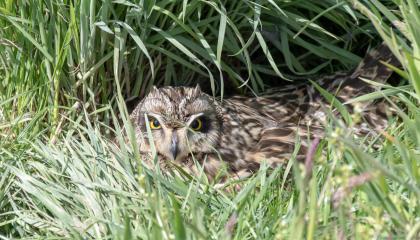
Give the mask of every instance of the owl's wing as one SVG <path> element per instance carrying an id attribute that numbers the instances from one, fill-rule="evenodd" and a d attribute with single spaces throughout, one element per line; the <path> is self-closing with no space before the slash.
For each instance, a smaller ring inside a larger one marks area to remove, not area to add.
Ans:
<path id="1" fill-rule="evenodd" d="M 380 87 L 368 83 L 362 80 L 365 79 L 378 83 L 384 83 L 389 79 L 393 72 L 394 71 L 386 66 L 383 62 L 396 67 L 400 66 L 399 60 L 394 55 L 387 45 L 383 43 L 378 47 L 368 52 L 368 53 L 358 65 L 354 71 L 338 79 L 333 79 L 333 81 L 320 81 L 320 85 L 331 93 L 335 94 L 338 99 L 343 102 L 346 102 L 359 96 L 379 90 Z"/>
<path id="2" fill-rule="evenodd" d="M 246 177 L 257 171 L 262 163 L 265 163 L 272 167 L 282 166 L 294 157 L 295 157 L 297 161 L 302 161 L 305 157 L 308 147 L 308 137 L 318 136 L 322 137 L 323 133 L 323 128 L 312 126 L 311 127 L 294 125 L 291 124 L 287 126 L 278 126 L 265 128 L 261 131 L 259 139 L 254 146 L 250 147 L 243 155 L 243 159 L 239 159 L 230 162 L 231 168 L 236 176 L 236 177 L 241 178 Z"/>
<path id="3" fill-rule="evenodd" d="M 323 138 L 326 120 L 327 110 L 331 104 L 311 85 L 307 86 L 299 86 L 294 89 L 290 87 L 278 92 L 262 97 L 250 99 L 246 99 L 243 103 L 257 110 L 261 116 L 272 119 L 278 122 L 278 126 L 272 126 L 262 129 L 259 141 L 247 152 L 247 162 L 254 163 L 260 163 L 264 161 L 273 166 L 285 163 L 295 154 L 298 160 L 304 159 L 309 143 L 315 138 Z M 398 67 L 398 61 L 386 45 L 382 44 L 381 46 L 368 53 L 355 70 L 350 73 L 341 73 L 321 79 L 317 81 L 320 86 L 336 96 L 337 99 L 343 102 L 356 97 L 376 90 L 376 87 L 371 85 L 359 78 L 364 78 L 383 83 L 391 76 L 392 70 L 380 62 L 385 62 Z M 376 127 L 386 125 L 386 114 L 381 112 L 385 108 L 380 103 L 374 105 L 367 101 L 363 106 L 365 111 L 364 117 L 367 123 Z M 362 126 L 356 126 L 355 133 L 362 134 L 366 134 L 370 131 Z M 299 138 L 301 144 L 299 150 L 296 143 Z"/>

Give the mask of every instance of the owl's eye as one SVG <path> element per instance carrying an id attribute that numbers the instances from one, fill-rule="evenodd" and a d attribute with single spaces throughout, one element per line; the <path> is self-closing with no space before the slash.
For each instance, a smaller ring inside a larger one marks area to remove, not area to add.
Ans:
<path id="1" fill-rule="evenodd" d="M 149 121 L 149 125 L 152 130 L 156 130 L 161 128 L 161 124 L 160 123 L 157 119 L 153 118 L 152 117 Z"/>
<path id="2" fill-rule="evenodd" d="M 200 131 L 202 129 L 203 125 L 203 123 L 201 119 L 200 118 L 196 118 L 198 119 L 193 120 L 190 125 L 191 129 L 195 131 Z"/>

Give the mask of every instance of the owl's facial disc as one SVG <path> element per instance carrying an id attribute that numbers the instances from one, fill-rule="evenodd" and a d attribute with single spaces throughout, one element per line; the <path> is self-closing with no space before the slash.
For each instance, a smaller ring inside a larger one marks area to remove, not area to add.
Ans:
<path id="1" fill-rule="evenodd" d="M 201 152 L 208 152 L 211 146 L 207 146 L 204 144 L 211 144 L 205 141 L 212 134 L 208 135 L 210 129 L 209 122 L 209 118 L 203 113 L 195 114 L 191 116 L 184 122 L 154 113 L 149 113 L 147 116 L 149 127 L 152 133 L 152 135 L 157 152 L 170 160 L 177 161 L 181 161 L 190 154 Z"/>
<path id="2" fill-rule="evenodd" d="M 205 153 L 213 152 L 220 136 L 222 120 L 210 96 L 202 92 L 197 88 L 192 88 L 180 87 L 178 88 L 167 87 L 153 90 L 143 101 L 140 114 L 143 116 L 139 119 L 143 137 L 148 138 L 146 124 L 149 126 L 157 153 L 172 161 L 184 161 L 190 154 Z M 150 152 L 150 144 L 146 140 L 141 146 L 141 150 Z M 145 121 L 144 115 L 147 115 L 148 122 Z"/>

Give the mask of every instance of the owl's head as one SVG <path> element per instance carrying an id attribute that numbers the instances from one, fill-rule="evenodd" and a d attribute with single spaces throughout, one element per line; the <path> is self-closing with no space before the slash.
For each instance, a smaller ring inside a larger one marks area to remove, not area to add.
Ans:
<path id="1" fill-rule="evenodd" d="M 173 87 L 153 88 L 151 92 L 142 100 L 133 112 L 135 125 L 140 134 L 140 150 L 144 152 L 151 152 L 150 141 L 148 137 L 147 128 L 150 128 L 154 143 L 157 153 L 170 160 L 181 161 L 190 154 L 205 153 L 213 152 L 221 134 L 222 120 L 221 113 L 213 98 L 202 92 L 198 86 L 196 88 L 182 87 Z"/>

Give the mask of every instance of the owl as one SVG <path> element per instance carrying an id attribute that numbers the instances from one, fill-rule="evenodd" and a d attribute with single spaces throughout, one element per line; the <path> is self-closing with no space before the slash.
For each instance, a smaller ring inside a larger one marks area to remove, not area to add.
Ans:
<path id="1" fill-rule="evenodd" d="M 171 87 L 153 88 L 136 107 L 130 116 L 134 126 L 140 151 L 148 164 L 153 165 L 153 155 L 157 156 L 157 161 L 162 169 L 178 166 L 192 174 L 199 174 L 202 170 L 211 179 L 221 173 L 244 177 L 251 175 L 264 162 L 274 167 L 287 163 L 294 151 L 298 153 L 297 158 L 302 160 L 311 139 L 323 137 L 328 106 L 331 105 L 313 84 L 295 84 L 274 90 L 264 96 L 256 97 L 237 96 L 221 100 L 205 93 L 198 87 Z M 320 87 L 333 94 L 338 101 L 345 102 L 350 99 L 375 90 L 375 88 L 359 78 L 366 78 L 384 82 L 392 72 L 378 61 L 386 61 L 393 65 L 397 64 L 388 48 L 383 45 L 376 50 L 367 55 L 354 72 L 337 74 L 316 81 Z M 377 104 L 367 103 L 363 106 L 363 121 L 371 126 L 386 126 L 386 108 Z M 302 139 L 302 145 L 297 150 L 295 144 L 297 138 Z M 367 131 L 366 124 L 355 131 L 360 133 Z"/>

